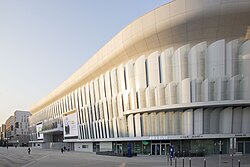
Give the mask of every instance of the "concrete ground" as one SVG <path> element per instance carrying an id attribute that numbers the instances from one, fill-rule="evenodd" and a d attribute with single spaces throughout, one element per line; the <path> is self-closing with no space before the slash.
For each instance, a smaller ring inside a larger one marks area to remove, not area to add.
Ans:
<path id="1" fill-rule="evenodd" d="M 124 157 L 118 157 L 97 155 L 93 153 L 71 152 L 64 152 L 63 154 L 58 150 L 50 150 L 36 149 L 32 148 L 29 156 L 27 152 L 27 148 L 19 148 L 9 147 L 9 149 L 0 147 L 0 167 L 56 167 L 119 167 L 170 167 L 170 165 L 167 161 L 166 157 L 160 156 L 139 156 L 130 158 Z M 241 167 L 250 167 L 250 155 L 234 157 L 234 167 L 238 167 L 238 159 L 242 160 L 241 161 Z M 219 158 L 218 154 L 217 156 L 213 156 L 205 157 L 207 161 L 207 167 L 218 167 Z M 221 167 L 232 167 L 232 163 L 231 157 L 227 155 L 223 155 L 221 162 Z M 202 167 L 203 165 L 204 157 L 200 158 L 192 158 L 192 167 Z M 182 167 L 182 157 L 177 160 L 177 167 Z M 184 158 L 185 167 L 189 167 L 189 158 Z"/>

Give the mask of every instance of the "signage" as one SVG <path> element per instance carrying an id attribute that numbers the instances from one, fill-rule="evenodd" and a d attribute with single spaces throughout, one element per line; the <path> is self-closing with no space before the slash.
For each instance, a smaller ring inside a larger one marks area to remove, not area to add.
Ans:
<path id="1" fill-rule="evenodd" d="M 150 136 L 149 139 L 152 140 L 161 140 L 168 139 L 168 136 Z"/>
<path id="2" fill-rule="evenodd" d="M 78 136 L 77 118 L 77 114 L 76 111 L 71 111 L 73 112 L 69 112 L 65 114 L 64 113 L 63 120 L 63 125 L 64 137 L 69 137 Z"/>
<path id="3" fill-rule="evenodd" d="M 38 140 L 42 140 L 43 139 L 43 135 L 42 132 L 41 134 L 42 130 L 43 123 L 41 122 L 37 124 L 36 127 L 37 138 Z"/>

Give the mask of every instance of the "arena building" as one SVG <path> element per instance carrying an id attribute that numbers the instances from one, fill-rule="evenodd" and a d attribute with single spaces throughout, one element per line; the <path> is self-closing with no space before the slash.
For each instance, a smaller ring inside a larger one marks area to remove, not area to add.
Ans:
<path id="1" fill-rule="evenodd" d="M 250 0 L 174 0 L 147 13 L 131 23 L 115 36 L 63 83 L 47 96 L 31 106 L 30 128 L 33 146 L 45 148 L 58 148 L 64 146 L 76 151 L 86 151 L 93 152 L 112 151 L 118 153 L 126 153 L 129 149 L 138 154 L 164 155 L 168 153 L 169 143 L 173 144 L 176 155 L 195 155 L 237 152 L 250 153 L 250 42 L 249 38 L 250 12 Z"/>

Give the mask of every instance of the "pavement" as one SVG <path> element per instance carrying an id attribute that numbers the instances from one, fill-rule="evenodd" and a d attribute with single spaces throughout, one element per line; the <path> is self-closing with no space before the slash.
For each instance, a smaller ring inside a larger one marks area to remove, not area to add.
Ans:
<path id="1" fill-rule="evenodd" d="M 169 167 L 171 166 L 165 156 L 140 156 L 128 158 L 129 157 L 120 157 L 97 155 L 94 153 L 72 152 L 64 152 L 63 154 L 58 150 L 48 150 L 31 148 L 31 154 L 29 155 L 27 151 L 28 148 L 24 148 L 20 147 L 16 148 L 12 147 L 6 148 L 0 147 L 0 167 L 63 167 Z M 207 163 L 205 167 L 219 167 L 219 155 L 212 155 L 214 156 L 202 157 L 195 157 L 191 158 L 191 163 L 192 167 L 203 167 L 204 159 L 205 158 Z M 250 167 L 250 155 L 244 155 L 240 156 L 233 156 L 233 167 L 238 167 L 238 160 L 242 161 L 241 162 L 241 167 Z M 221 155 L 221 167 L 232 167 L 232 158 L 228 155 Z M 179 158 L 177 161 L 177 167 L 183 167 L 183 158 Z M 189 167 L 189 157 L 184 158 L 185 167 Z M 175 166 L 175 162 L 173 162 L 173 167 Z"/>

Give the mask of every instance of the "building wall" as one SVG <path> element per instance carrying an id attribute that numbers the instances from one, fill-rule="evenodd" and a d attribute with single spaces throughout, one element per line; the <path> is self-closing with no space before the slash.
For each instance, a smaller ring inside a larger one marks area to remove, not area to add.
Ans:
<path id="1" fill-rule="evenodd" d="M 1 140 L 4 141 L 6 140 L 6 126 L 7 125 L 3 124 L 1 126 Z"/>
<path id="2" fill-rule="evenodd" d="M 42 147 L 43 143 L 32 143 L 32 147 L 37 148 L 41 148 L 39 149 L 44 148 Z"/>
<path id="3" fill-rule="evenodd" d="M 74 143 L 75 152 L 76 151 L 91 152 L 93 152 L 93 143 Z"/>
<path id="4" fill-rule="evenodd" d="M 28 117 L 32 114 L 28 111 L 18 111 L 18 110 L 14 112 L 14 116 L 15 128 L 15 135 L 28 135 L 28 126 L 29 128 Z"/>
<path id="5" fill-rule="evenodd" d="M 142 56 L 135 60 L 134 65 L 131 60 L 128 64 L 113 69 L 112 77 L 109 72 L 90 82 L 65 97 L 56 104 L 60 104 L 60 101 L 64 101 L 65 107 L 63 112 L 70 111 L 76 109 L 78 112 L 78 116 L 80 131 L 79 139 L 95 139 L 119 137 L 137 137 L 169 134 L 178 135 L 204 134 L 202 127 L 204 123 L 203 115 L 209 115 L 210 121 L 209 126 L 206 130 L 208 134 L 222 134 L 233 133 L 231 128 L 233 124 L 233 108 L 213 108 L 212 111 L 203 111 L 203 107 L 198 110 L 189 109 L 173 111 L 169 119 L 169 111 L 160 113 L 156 112 L 151 112 L 146 115 L 141 113 L 132 112 L 126 115 L 125 111 L 168 105 L 193 103 L 232 100 L 248 100 L 248 96 L 249 92 L 246 84 L 248 76 L 248 68 L 244 67 L 239 71 L 232 68 L 241 66 L 239 64 L 242 60 L 242 55 L 238 53 L 250 47 L 250 41 L 240 42 L 237 40 L 233 40 L 226 43 L 225 40 L 219 40 L 207 46 L 205 42 L 197 44 L 190 48 L 188 44 L 179 48 L 170 56 L 172 60 L 169 64 L 173 70 L 171 79 L 165 85 L 159 74 L 163 71 L 160 60 L 165 60 L 167 50 L 160 54 L 156 52 L 152 54 L 147 58 Z M 248 108 L 243 108 L 246 117 L 239 118 L 234 122 L 243 122 L 241 131 L 238 127 L 238 133 L 250 133 L 248 129 L 249 123 L 243 121 L 248 117 Z M 125 68 L 132 64 L 130 71 L 130 75 L 135 76 L 135 90 L 131 89 L 127 89 L 128 81 Z M 165 127 L 165 121 L 171 119 L 164 131 L 161 127 Z M 234 55 L 238 60 L 233 60 L 231 52 L 238 55 Z M 120 83 L 112 79 L 120 78 Z M 147 72 L 149 69 L 156 72 L 152 73 Z M 223 52 L 226 50 L 231 50 L 230 53 Z M 167 119 L 160 119 L 166 116 L 167 114 Z M 93 83 L 99 83 L 100 87 Z M 231 47 L 238 44 L 238 47 Z M 99 89 L 101 95 L 99 99 Z M 245 55 L 250 53 L 246 51 Z M 247 65 L 247 61 L 243 63 Z M 230 71 L 234 70 L 234 74 Z"/>
<path id="6" fill-rule="evenodd" d="M 37 122 L 58 118 L 62 118 L 62 114 L 76 109 L 78 115 L 79 133 L 78 139 L 82 141 L 92 139 L 108 139 L 130 137 L 135 137 L 175 135 L 211 134 L 250 133 L 250 124 L 247 120 L 250 112 L 248 106 L 227 107 L 223 106 L 215 107 L 182 108 L 182 106 L 190 104 L 197 104 L 201 102 L 205 105 L 219 103 L 229 100 L 235 103 L 250 99 L 250 75 L 249 71 L 250 59 L 250 41 L 243 38 L 249 24 L 250 2 L 237 1 L 237 3 L 220 1 L 211 3 L 207 1 L 200 1 L 196 3 L 192 0 L 177 0 L 151 11 L 126 27 L 119 33 L 83 66 L 58 88 L 31 108 L 33 115 L 30 119 L 31 126 L 35 126 Z M 75 143 L 76 150 L 89 150 L 91 146 L 82 148 L 79 143 Z M 157 108 L 167 108 L 157 112 Z M 229 3 L 231 7 L 229 11 L 228 7 Z M 242 122 L 239 127 L 238 122 Z"/>
<path id="7" fill-rule="evenodd" d="M 28 117 L 32 114 L 28 111 L 23 111 L 17 110 L 14 112 L 14 116 L 10 116 L 6 121 L 6 130 L 5 128 L 6 133 L 3 134 L 5 139 L 7 139 L 9 144 L 14 145 L 27 145 L 29 141 L 29 126 Z"/>
<path id="8" fill-rule="evenodd" d="M 159 7 L 138 18 L 123 29 L 102 48 L 78 70 L 73 75 L 47 96 L 42 99 L 38 102 L 32 105 L 31 110 L 34 113 L 39 111 L 65 95 L 73 91 L 78 87 L 87 83 L 109 70 L 110 71 L 115 67 L 122 63 L 124 64 L 130 60 L 130 59 L 137 58 L 142 55 L 148 55 L 156 51 L 161 52 L 168 48 L 173 47 L 175 50 L 185 44 L 189 44 L 193 45 L 206 40 L 209 44 L 217 40 L 226 39 L 227 41 L 241 37 L 245 37 L 247 32 L 247 28 L 249 25 L 250 2 L 244 0 L 230 1 L 219 0 L 215 1 L 211 1 L 203 0 L 199 1 L 195 0 L 176 0 Z"/>
<path id="9" fill-rule="evenodd" d="M 100 151 L 112 151 L 112 142 L 100 142 Z"/>
<path id="10" fill-rule="evenodd" d="M 15 117 L 11 116 L 6 120 L 5 126 L 6 124 L 6 137 L 9 138 L 14 136 L 14 118 Z"/>

